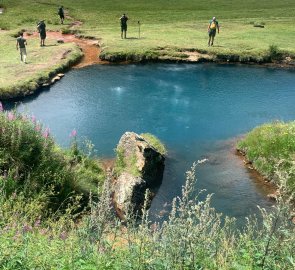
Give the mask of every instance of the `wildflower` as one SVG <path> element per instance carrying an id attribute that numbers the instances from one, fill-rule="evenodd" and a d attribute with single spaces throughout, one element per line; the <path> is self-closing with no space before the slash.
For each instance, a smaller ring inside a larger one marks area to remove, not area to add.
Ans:
<path id="1" fill-rule="evenodd" d="M 41 128 L 40 124 L 37 124 L 35 128 L 35 130 L 39 132 L 41 129 Z"/>
<path id="2" fill-rule="evenodd" d="M 0 112 L 3 112 L 4 110 L 3 106 L 0 100 Z"/>
<path id="3" fill-rule="evenodd" d="M 36 117 L 33 115 L 31 118 L 32 121 L 35 125 L 36 121 Z"/>
<path id="4" fill-rule="evenodd" d="M 63 241 L 67 239 L 68 236 L 66 232 L 64 231 L 62 231 L 59 236 L 62 241 L 63 239 Z"/>
<path id="5" fill-rule="evenodd" d="M 27 224 L 26 223 L 23 227 L 23 232 L 25 233 L 31 231 L 32 231 L 32 226 L 31 226 Z"/>
<path id="6" fill-rule="evenodd" d="M 11 112 L 9 112 L 7 116 L 9 121 L 11 121 L 15 119 L 15 115 Z"/>
<path id="7" fill-rule="evenodd" d="M 76 137 L 77 133 L 78 132 L 74 129 L 73 129 L 70 135 L 70 137 Z"/>
<path id="8" fill-rule="evenodd" d="M 47 127 L 43 133 L 43 136 L 44 138 L 48 138 L 49 137 L 50 129 L 48 128 Z"/>

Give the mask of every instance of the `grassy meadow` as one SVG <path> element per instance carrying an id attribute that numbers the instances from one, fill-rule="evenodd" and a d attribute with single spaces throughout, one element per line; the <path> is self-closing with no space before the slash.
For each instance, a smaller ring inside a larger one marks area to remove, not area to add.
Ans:
<path id="1" fill-rule="evenodd" d="M 75 62 L 77 58 L 83 56 L 80 50 L 74 43 L 57 44 L 55 40 L 47 39 L 47 47 L 40 47 L 39 39 L 30 38 L 27 42 L 27 65 L 20 61 L 20 57 L 19 50 L 16 50 L 16 42 L 14 37 L 12 37 L 10 32 L 0 32 L 0 44 L 1 42 L 0 51 L 1 57 L 0 62 L 1 66 L 0 71 L 0 98 L 6 99 L 17 96 L 23 96 L 34 92 L 39 85 L 46 82 L 54 74 L 61 71 L 71 63 Z"/>
<path id="2" fill-rule="evenodd" d="M 240 0 L 232 1 L 211 1 L 209 5 L 205 0 L 195 1 L 184 0 L 180 1 L 136 1 L 101 1 L 89 0 L 75 2 L 67 0 L 62 2 L 71 17 L 66 23 L 79 19 L 83 24 L 79 29 L 82 33 L 102 39 L 103 48 L 108 51 L 126 51 L 143 52 L 149 50 L 153 51 L 158 47 L 176 47 L 182 49 L 188 48 L 203 49 L 210 53 L 259 54 L 266 53 L 270 45 L 277 45 L 279 49 L 295 54 L 295 49 L 292 43 L 292 37 L 295 33 L 293 25 L 294 19 L 295 2 L 290 0 L 276 1 L 255 1 L 251 0 L 245 1 Z M 12 2 L 3 0 L 4 4 L 7 8 L 7 13 L 0 17 L 0 24 L 9 29 L 22 28 L 34 29 L 36 22 L 44 17 L 50 28 L 54 30 L 61 28 L 58 24 L 57 8 L 62 3 L 55 0 L 26 1 L 26 5 L 21 1 Z M 216 47 L 207 49 L 207 31 L 208 21 L 215 15 L 220 23 L 220 35 L 217 34 Z M 128 40 L 120 40 L 119 18 L 124 11 L 129 16 L 128 27 Z M 138 41 L 138 21 L 141 21 L 141 39 Z M 264 24 L 265 28 L 252 27 L 255 22 Z"/>
<path id="3" fill-rule="evenodd" d="M 0 17 L 0 28 L 9 32 L 1 31 L 0 47 L 1 55 L 5 55 L 5 59 L 1 58 L 1 83 L 9 84 L 13 81 L 22 81 L 21 75 L 12 78 L 11 71 L 20 69 L 16 52 L 14 51 L 15 41 L 8 35 L 22 29 L 35 32 L 37 23 L 41 18 L 46 20 L 48 30 L 60 30 L 69 28 L 74 21 L 82 21 L 82 25 L 73 29 L 85 36 L 91 36 L 99 39 L 102 50 L 102 55 L 106 58 L 111 55 L 120 56 L 124 59 L 130 55 L 144 55 L 151 58 L 161 55 L 187 57 L 186 55 L 181 55 L 178 51 L 195 50 L 215 56 L 236 56 L 240 61 L 252 59 L 259 61 L 265 60 L 270 54 L 269 49 L 271 45 L 275 46 L 276 51 L 284 55 L 295 56 L 295 48 L 292 40 L 295 34 L 294 22 L 295 2 L 291 0 L 278 1 L 274 0 L 266 1 L 242 0 L 230 1 L 222 0 L 209 2 L 204 0 L 196 1 L 185 0 L 181 1 L 142 1 L 129 0 L 124 2 L 116 0 L 112 1 L 93 0 L 75 1 L 65 0 L 61 2 L 56 0 L 22 1 L 18 0 L 14 1 L 2 0 L 0 5 L 4 7 L 4 12 Z M 58 54 L 61 46 L 43 49 L 37 48 L 32 41 L 33 47 L 27 58 L 32 61 L 29 70 L 35 62 L 48 62 L 52 54 Z M 215 15 L 220 23 L 220 34 L 216 36 L 215 47 L 207 47 L 207 31 L 208 21 Z M 120 37 L 119 17 L 125 12 L 129 17 L 127 39 L 123 41 Z M 57 8 L 61 3 L 65 7 L 67 18 L 63 27 L 59 23 Z M 263 24 L 264 28 L 253 27 L 254 24 Z M 139 28 L 138 21 L 140 21 L 140 40 L 139 38 Z"/>

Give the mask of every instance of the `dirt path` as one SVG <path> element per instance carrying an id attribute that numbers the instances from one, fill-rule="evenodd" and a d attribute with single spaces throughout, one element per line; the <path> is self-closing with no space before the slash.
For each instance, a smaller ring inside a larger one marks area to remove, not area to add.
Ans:
<path id="1" fill-rule="evenodd" d="M 72 42 L 76 43 L 82 50 L 84 54 L 83 58 L 81 60 L 78 64 L 73 67 L 75 68 L 79 68 L 95 64 L 102 64 L 107 62 L 99 59 L 100 49 L 98 45 L 98 41 L 96 40 L 84 39 L 77 38 L 75 35 L 71 34 L 63 34 L 60 32 L 55 32 L 49 31 L 45 34 L 47 34 L 47 39 L 52 40 L 56 40 L 56 42 L 60 41 L 65 43 Z M 39 38 L 39 33 L 35 32 L 31 35 L 26 34 L 25 37 L 28 39 L 35 38 Z M 50 43 L 50 41 L 47 42 Z"/>

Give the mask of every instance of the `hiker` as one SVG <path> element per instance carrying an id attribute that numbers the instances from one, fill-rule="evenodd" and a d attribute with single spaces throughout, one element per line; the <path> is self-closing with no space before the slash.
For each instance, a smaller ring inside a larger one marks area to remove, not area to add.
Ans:
<path id="1" fill-rule="evenodd" d="M 216 28 L 218 32 L 219 35 L 219 29 L 218 20 L 217 22 L 216 17 L 213 17 L 212 20 L 210 20 L 208 27 L 208 31 L 209 37 L 208 46 L 213 46 L 214 38 L 216 34 Z"/>
<path id="2" fill-rule="evenodd" d="M 58 10 L 58 14 L 60 18 L 61 22 L 62 25 L 65 17 L 64 16 L 64 9 L 63 8 L 65 7 L 61 6 Z"/>
<path id="3" fill-rule="evenodd" d="M 26 48 L 27 42 L 25 38 L 23 38 L 23 32 L 20 32 L 20 36 L 17 38 L 16 43 L 16 48 L 17 50 L 20 49 L 20 53 L 21 61 L 24 61 L 22 62 L 26 63 L 26 55 L 27 57 Z"/>
<path id="4" fill-rule="evenodd" d="M 42 20 L 38 23 L 37 28 L 40 35 L 40 44 L 41 48 L 43 46 L 45 46 L 46 32 L 46 25 L 44 21 L 45 20 Z"/>
<path id="5" fill-rule="evenodd" d="M 120 19 L 121 27 L 121 37 L 123 40 L 123 32 L 124 34 L 124 38 L 126 39 L 127 26 L 127 22 L 128 18 L 124 13 Z"/>

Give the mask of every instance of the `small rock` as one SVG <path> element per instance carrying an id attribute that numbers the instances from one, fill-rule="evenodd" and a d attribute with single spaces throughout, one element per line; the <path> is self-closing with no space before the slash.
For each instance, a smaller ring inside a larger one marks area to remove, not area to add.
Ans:
<path id="1" fill-rule="evenodd" d="M 64 40 L 63 39 L 59 39 L 58 38 L 57 43 L 61 43 L 59 44 L 64 43 Z"/>
<path id="2" fill-rule="evenodd" d="M 42 87 L 47 87 L 51 85 L 48 83 L 44 83 L 43 82 Z"/>
<path id="3" fill-rule="evenodd" d="M 58 73 L 57 76 L 61 78 L 65 76 L 66 75 L 62 73 Z"/>
<path id="4" fill-rule="evenodd" d="M 55 76 L 52 80 L 51 78 L 51 82 L 52 84 L 55 83 L 55 82 L 60 80 L 61 78 L 59 76 Z"/>

